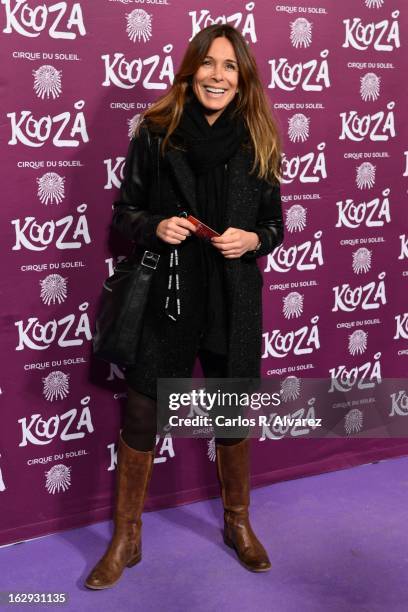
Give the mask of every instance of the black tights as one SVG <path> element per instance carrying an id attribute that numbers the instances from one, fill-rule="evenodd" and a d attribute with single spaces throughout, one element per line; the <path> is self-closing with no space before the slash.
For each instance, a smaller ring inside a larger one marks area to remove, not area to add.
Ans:
<path id="1" fill-rule="evenodd" d="M 157 426 L 156 401 L 149 397 L 136 391 L 128 386 L 128 396 L 124 414 L 122 436 L 127 445 L 134 449 L 141 451 L 149 451 L 154 449 L 155 445 Z M 226 377 L 226 360 L 225 356 L 219 355 L 201 348 L 198 355 L 205 378 L 222 378 Z M 216 444 L 229 445 L 234 445 L 246 438 L 223 438 L 215 437 Z"/>

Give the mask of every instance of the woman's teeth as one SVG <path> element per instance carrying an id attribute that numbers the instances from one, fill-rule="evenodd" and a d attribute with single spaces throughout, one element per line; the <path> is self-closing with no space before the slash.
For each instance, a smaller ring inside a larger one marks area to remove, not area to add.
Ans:
<path id="1" fill-rule="evenodd" d="M 206 92 L 210 93 L 211 94 L 220 96 L 224 94 L 225 92 L 225 90 L 224 89 L 220 89 L 208 87 L 205 87 Z"/>

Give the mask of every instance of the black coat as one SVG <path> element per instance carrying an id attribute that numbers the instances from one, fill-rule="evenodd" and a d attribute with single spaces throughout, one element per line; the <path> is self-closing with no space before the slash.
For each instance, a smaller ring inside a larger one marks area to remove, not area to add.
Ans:
<path id="1" fill-rule="evenodd" d="M 176 322 L 172 320 L 163 312 L 169 273 L 169 258 L 173 247 L 156 236 L 157 223 L 185 210 L 198 217 L 195 189 L 195 178 L 184 151 L 174 148 L 168 149 L 164 157 L 159 156 L 159 146 L 163 136 L 143 127 L 139 135 L 131 139 L 124 167 L 124 178 L 121 186 L 119 200 L 114 203 L 113 227 L 142 248 L 161 253 L 159 264 L 155 272 L 147 306 L 141 338 L 137 353 L 137 365 L 126 371 L 126 381 L 137 391 L 156 398 L 156 379 L 160 377 L 191 377 L 203 329 L 204 317 L 203 275 L 200 239 L 193 235 L 178 245 L 181 313 Z M 252 164 L 251 152 L 242 146 L 228 163 L 229 194 L 225 209 L 225 227 L 234 227 L 257 232 L 261 241 L 260 249 L 234 259 L 224 259 L 228 318 L 229 324 L 228 337 L 229 341 L 227 377 L 260 377 L 262 329 L 262 276 L 255 259 L 273 251 L 283 240 L 283 224 L 279 183 L 272 185 L 249 174 Z"/>

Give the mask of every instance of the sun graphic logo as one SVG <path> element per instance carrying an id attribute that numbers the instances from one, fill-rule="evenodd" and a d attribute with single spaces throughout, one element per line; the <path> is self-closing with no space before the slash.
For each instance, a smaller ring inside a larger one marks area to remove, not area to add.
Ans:
<path id="1" fill-rule="evenodd" d="M 215 462 L 216 458 L 216 450 L 215 437 L 214 437 L 207 441 L 207 456 L 210 461 Z"/>
<path id="2" fill-rule="evenodd" d="M 364 162 L 359 166 L 357 167 L 356 172 L 356 183 L 358 188 L 361 189 L 372 188 L 375 183 L 375 175 L 376 167 L 369 162 Z"/>
<path id="3" fill-rule="evenodd" d="M 291 141 L 294 142 L 302 141 L 303 142 L 307 140 L 309 136 L 309 126 L 310 120 L 305 115 L 301 113 L 297 113 L 287 120 L 289 125 L 288 130 L 288 134 Z"/>
<path id="4" fill-rule="evenodd" d="M 152 29 L 151 25 L 152 21 L 152 16 L 142 9 L 135 9 L 130 13 L 126 14 L 127 24 L 126 30 L 131 41 L 134 42 L 142 40 L 143 38 L 143 42 L 147 42 L 151 37 L 152 33 Z"/>
<path id="5" fill-rule="evenodd" d="M 344 417 L 345 421 L 344 426 L 347 434 L 356 433 L 362 430 L 363 422 L 363 414 L 361 410 L 356 408 L 349 411 Z"/>
<path id="6" fill-rule="evenodd" d="M 66 374 L 61 371 L 53 371 L 46 376 L 48 377 L 42 378 L 43 384 L 43 392 L 44 396 L 47 401 L 53 401 L 59 399 L 63 399 L 68 396 L 69 390 L 69 379 L 70 375 Z"/>
<path id="7" fill-rule="evenodd" d="M 384 4 L 384 0 L 365 0 L 365 3 L 368 8 L 381 8 Z"/>
<path id="8" fill-rule="evenodd" d="M 46 98 L 48 99 L 52 96 L 53 100 L 59 97 L 61 93 L 61 77 L 62 71 L 59 71 L 51 65 L 44 65 L 36 70 L 33 70 L 34 82 L 34 90 L 37 96 L 42 99 Z"/>
<path id="9" fill-rule="evenodd" d="M 65 178 L 60 176 L 54 172 L 50 172 L 37 179 L 38 189 L 37 194 L 41 202 L 46 205 L 49 203 L 54 203 L 59 204 L 65 197 L 65 189 L 64 184 Z"/>
<path id="10" fill-rule="evenodd" d="M 306 214 L 307 210 L 302 206 L 297 203 L 289 208 L 286 212 L 286 227 L 290 233 L 301 231 L 306 227 Z"/>
<path id="11" fill-rule="evenodd" d="M 300 396 L 300 379 L 295 376 L 288 376 L 282 381 L 281 386 L 280 393 L 283 401 L 285 402 L 292 401 L 296 399 Z"/>
<path id="12" fill-rule="evenodd" d="M 364 247 L 357 249 L 353 254 L 353 260 L 352 267 L 355 274 L 359 274 L 368 272 L 371 267 L 371 260 L 372 252 Z"/>
<path id="13" fill-rule="evenodd" d="M 128 120 L 128 137 L 131 138 L 135 135 L 136 130 L 138 126 L 141 121 L 141 117 L 142 117 L 141 113 L 138 113 Z"/>
<path id="14" fill-rule="evenodd" d="M 304 296 L 297 292 L 291 292 L 283 298 L 283 313 L 286 319 L 296 318 L 300 317 L 303 312 L 303 302 Z"/>
<path id="15" fill-rule="evenodd" d="M 359 329 L 354 331 L 351 335 L 349 335 L 348 349 L 351 355 L 355 356 L 357 354 L 362 354 L 366 351 L 367 345 L 367 338 L 368 334 L 362 330 Z"/>
<path id="16" fill-rule="evenodd" d="M 41 299 L 45 305 L 55 304 L 57 301 L 59 305 L 66 300 L 67 294 L 67 283 L 68 279 L 63 277 L 58 274 L 51 274 L 44 278 L 43 280 L 39 281 L 41 288 Z"/>
<path id="17" fill-rule="evenodd" d="M 304 18 L 298 18 L 293 22 L 289 25 L 291 26 L 290 38 L 292 45 L 296 48 L 303 47 L 307 47 L 311 45 L 312 39 L 312 23 Z"/>
<path id="18" fill-rule="evenodd" d="M 60 492 L 60 490 L 65 491 L 70 487 L 71 483 L 71 478 L 70 474 L 71 468 L 66 466 L 63 464 L 57 464 L 49 470 L 45 472 L 46 478 L 46 488 L 48 492 L 54 494 Z"/>
<path id="19" fill-rule="evenodd" d="M 380 84 L 381 78 L 374 73 L 368 73 L 360 78 L 360 95 L 364 101 L 374 101 L 378 99 L 380 94 Z"/>

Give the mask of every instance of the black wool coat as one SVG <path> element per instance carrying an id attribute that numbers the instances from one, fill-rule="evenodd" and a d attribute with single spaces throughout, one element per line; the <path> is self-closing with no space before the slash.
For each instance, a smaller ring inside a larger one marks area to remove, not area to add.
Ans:
<path id="1" fill-rule="evenodd" d="M 131 139 L 124 167 L 124 175 L 118 200 L 114 202 L 113 227 L 135 243 L 142 252 L 146 249 L 160 254 L 159 264 L 154 274 L 144 319 L 143 328 L 137 351 L 137 363 L 125 372 L 126 381 L 132 388 L 153 398 L 157 397 L 157 377 L 191 377 L 192 371 L 202 335 L 205 316 L 205 288 L 203 284 L 202 247 L 200 239 L 192 235 L 178 245 L 181 313 L 175 322 L 168 317 L 164 310 L 168 286 L 170 255 L 174 247 L 157 237 L 156 230 L 159 221 L 186 211 L 198 217 L 195 187 L 195 177 L 184 150 L 170 147 L 162 157 L 158 151 L 163 135 L 143 126 L 139 134 Z M 258 233 L 261 243 L 257 251 L 248 252 L 239 258 L 224 259 L 228 322 L 228 338 L 227 377 L 259 378 L 260 373 L 262 330 L 262 276 L 255 259 L 273 251 L 283 241 L 283 224 L 279 183 L 272 185 L 249 174 L 253 159 L 249 150 L 242 146 L 228 162 L 228 196 L 224 211 L 225 227 L 234 227 Z"/>

